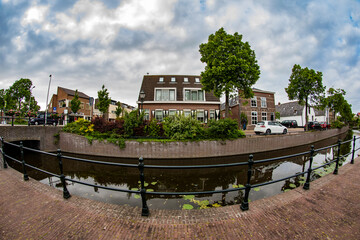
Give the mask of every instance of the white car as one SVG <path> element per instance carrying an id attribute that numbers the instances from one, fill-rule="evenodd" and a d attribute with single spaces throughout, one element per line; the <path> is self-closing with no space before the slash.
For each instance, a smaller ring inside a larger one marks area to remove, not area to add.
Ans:
<path id="1" fill-rule="evenodd" d="M 278 122 L 272 121 L 261 121 L 257 123 L 254 129 L 254 132 L 258 135 L 261 133 L 269 135 L 270 134 L 286 134 L 288 130 L 287 129 L 286 127 L 282 125 Z"/>

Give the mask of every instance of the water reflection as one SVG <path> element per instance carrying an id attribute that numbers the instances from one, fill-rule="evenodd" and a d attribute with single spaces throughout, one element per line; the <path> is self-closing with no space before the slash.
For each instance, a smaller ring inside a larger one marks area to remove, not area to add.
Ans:
<path id="1" fill-rule="evenodd" d="M 245 185 L 247 176 L 247 166 L 234 167 L 184 170 L 184 169 L 171 170 L 167 169 L 145 169 L 145 180 L 149 184 L 147 188 L 157 192 L 187 192 L 210 191 L 233 188 L 233 185 Z M 120 167 L 85 163 L 67 159 L 63 159 L 64 174 L 69 178 L 101 186 L 105 186 L 123 189 L 132 189 L 139 188 L 139 172 L 137 168 Z M 285 160 L 262 164 L 255 164 L 251 184 L 262 183 L 283 178 L 306 170 L 308 167 L 309 155 L 304 155 Z M 98 188 L 85 186 L 68 181 L 68 189 L 71 194 L 85 197 L 100 201 L 118 204 L 128 204 L 134 206 L 141 206 L 140 200 L 133 194 L 110 191 Z M 145 164 L 158 165 L 189 165 L 216 164 L 238 162 L 244 162 L 248 160 L 248 155 L 230 157 L 175 160 L 167 160 L 145 159 Z M 180 209 L 186 202 L 196 206 L 198 205 L 179 196 L 169 196 L 147 195 L 149 207 L 163 209 Z M 258 191 L 251 191 L 250 199 L 255 200 L 274 195 L 286 189 L 290 189 L 293 183 L 298 187 L 303 179 L 297 178 L 265 186 Z M 26 162 L 37 167 L 53 173 L 59 174 L 58 160 L 54 157 L 25 151 Z M 237 191 L 228 193 L 196 196 L 198 200 L 209 200 L 211 204 L 228 205 L 240 203 L 243 197 L 243 191 Z M 290 149 L 254 154 L 254 161 L 282 156 L 296 153 L 310 151 L 310 145 L 305 145 Z M 59 179 L 28 168 L 29 176 L 51 186 L 61 189 L 61 183 Z M 314 163 L 319 165 L 337 156 L 337 150 L 328 149 L 317 153 L 314 157 Z M 127 159 L 87 156 L 64 153 L 66 155 L 110 162 L 116 162 L 138 164 L 137 159 Z M 314 144 L 316 149 L 335 144 L 338 140 L 338 136 Z M 349 153 L 352 147 L 351 141 L 341 146 L 341 155 Z M 345 141 L 352 138 L 352 131 L 339 137 Z M 14 163 L 10 163 L 11 166 L 21 171 L 21 165 Z M 12 151 L 9 147 L 6 152 Z M 314 174 L 312 178 L 319 177 Z"/>

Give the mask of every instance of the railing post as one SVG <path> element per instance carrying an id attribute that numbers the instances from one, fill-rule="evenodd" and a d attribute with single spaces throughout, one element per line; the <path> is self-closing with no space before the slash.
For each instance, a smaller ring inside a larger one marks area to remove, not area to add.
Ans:
<path id="1" fill-rule="evenodd" d="M 244 211 L 249 210 L 249 203 L 248 201 L 249 195 L 251 188 L 251 184 L 250 184 L 252 173 L 252 166 L 254 162 L 253 161 L 253 154 L 249 155 L 248 166 L 247 178 L 247 182 L 245 186 L 246 187 L 245 192 L 245 196 L 241 204 L 240 209 Z"/>
<path id="2" fill-rule="evenodd" d="M 138 168 L 140 173 L 140 178 L 141 188 L 140 192 L 142 200 L 142 216 L 149 216 L 149 211 L 146 200 L 146 190 L 144 184 L 145 186 L 144 173 L 144 161 L 142 157 L 140 157 L 139 160 Z"/>
<path id="3" fill-rule="evenodd" d="M 66 186 L 66 184 L 65 177 L 63 173 L 63 169 L 62 156 L 61 151 L 59 148 L 57 151 L 57 158 L 59 162 L 60 174 L 60 179 L 62 183 L 63 187 L 63 198 L 67 199 L 71 197 L 71 196 Z"/>
<path id="4" fill-rule="evenodd" d="M 356 136 L 354 136 L 353 139 L 353 145 L 352 154 L 352 158 L 350 163 L 353 164 L 354 164 L 355 147 L 356 137 Z"/>
<path id="5" fill-rule="evenodd" d="M 4 169 L 8 167 L 7 164 L 5 157 L 4 146 L 4 141 L 2 137 L 1 138 L 1 145 L 2 153 L 3 165 Z"/>
<path id="6" fill-rule="evenodd" d="M 14 115 L 12 115 L 12 122 L 11 126 L 14 126 Z"/>
<path id="7" fill-rule="evenodd" d="M 20 144 L 20 148 L 21 160 L 23 168 L 23 173 L 24 177 L 23 175 L 25 181 L 28 181 L 29 179 L 26 169 L 26 165 L 24 157 L 23 148 L 23 143 L 21 140 Z"/>
<path id="8" fill-rule="evenodd" d="M 29 115 L 28 120 L 28 126 L 30 126 L 30 119 L 31 117 Z"/>
<path id="9" fill-rule="evenodd" d="M 341 141 L 339 138 L 338 142 L 338 146 L 337 157 L 336 164 L 333 174 L 336 174 L 334 175 L 338 174 L 338 169 L 340 157 L 340 149 L 341 145 Z"/>
<path id="10" fill-rule="evenodd" d="M 305 183 L 303 187 L 303 189 L 308 190 L 310 189 L 310 178 L 312 170 L 313 157 L 314 153 L 314 145 L 311 145 L 310 158 L 309 165 L 307 173 L 307 178 Z"/>

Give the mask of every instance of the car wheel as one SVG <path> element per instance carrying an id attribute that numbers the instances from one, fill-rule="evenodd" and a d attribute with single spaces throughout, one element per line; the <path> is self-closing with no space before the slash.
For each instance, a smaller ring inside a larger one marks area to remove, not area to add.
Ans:
<path id="1" fill-rule="evenodd" d="M 266 135 L 267 135 L 271 134 L 271 130 L 269 129 L 266 130 Z"/>
<path id="2" fill-rule="evenodd" d="M 284 129 L 283 132 L 283 134 L 287 134 L 287 129 Z"/>
<path id="3" fill-rule="evenodd" d="M 36 120 L 35 123 L 35 125 L 38 125 L 39 124 Z"/>
<path id="4" fill-rule="evenodd" d="M 256 132 L 256 135 L 260 135 L 260 132 Z"/>

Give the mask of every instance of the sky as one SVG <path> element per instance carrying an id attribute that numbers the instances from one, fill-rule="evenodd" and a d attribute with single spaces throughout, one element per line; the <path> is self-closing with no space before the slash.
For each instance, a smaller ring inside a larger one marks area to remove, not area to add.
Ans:
<path id="1" fill-rule="evenodd" d="M 0 0 L 0 88 L 7 88 L 20 78 L 30 78 L 34 84 L 33 94 L 41 107 L 45 108 L 50 76 L 52 74 L 49 99 L 56 92 L 57 86 L 81 91 L 95 99 L 103 84 L 107 88 L 112 99 L 135 106 L 143 77 L 148 73 L 152 75 L 200 75 L 206 65 L 200 61 L 199 44 L 207 42 L 209 36 L 222 27 L 230 34 L 237 32 L 243 36 L 243 41 L 247 41 L 255 52 L 261 73 L 260 77 L 254 87 L 275 92 L 275 104 L 289 102 L 285 89 L 288 85 L 293 65 L 297 64 L 323 73 L 323 84 L 327 88 L 340 88 L 346 91 L 345 97 L 352 107 L 354 113 L 360 112 L 360 0 L 354 0 L 230 0 L 76 0 Z"/>

